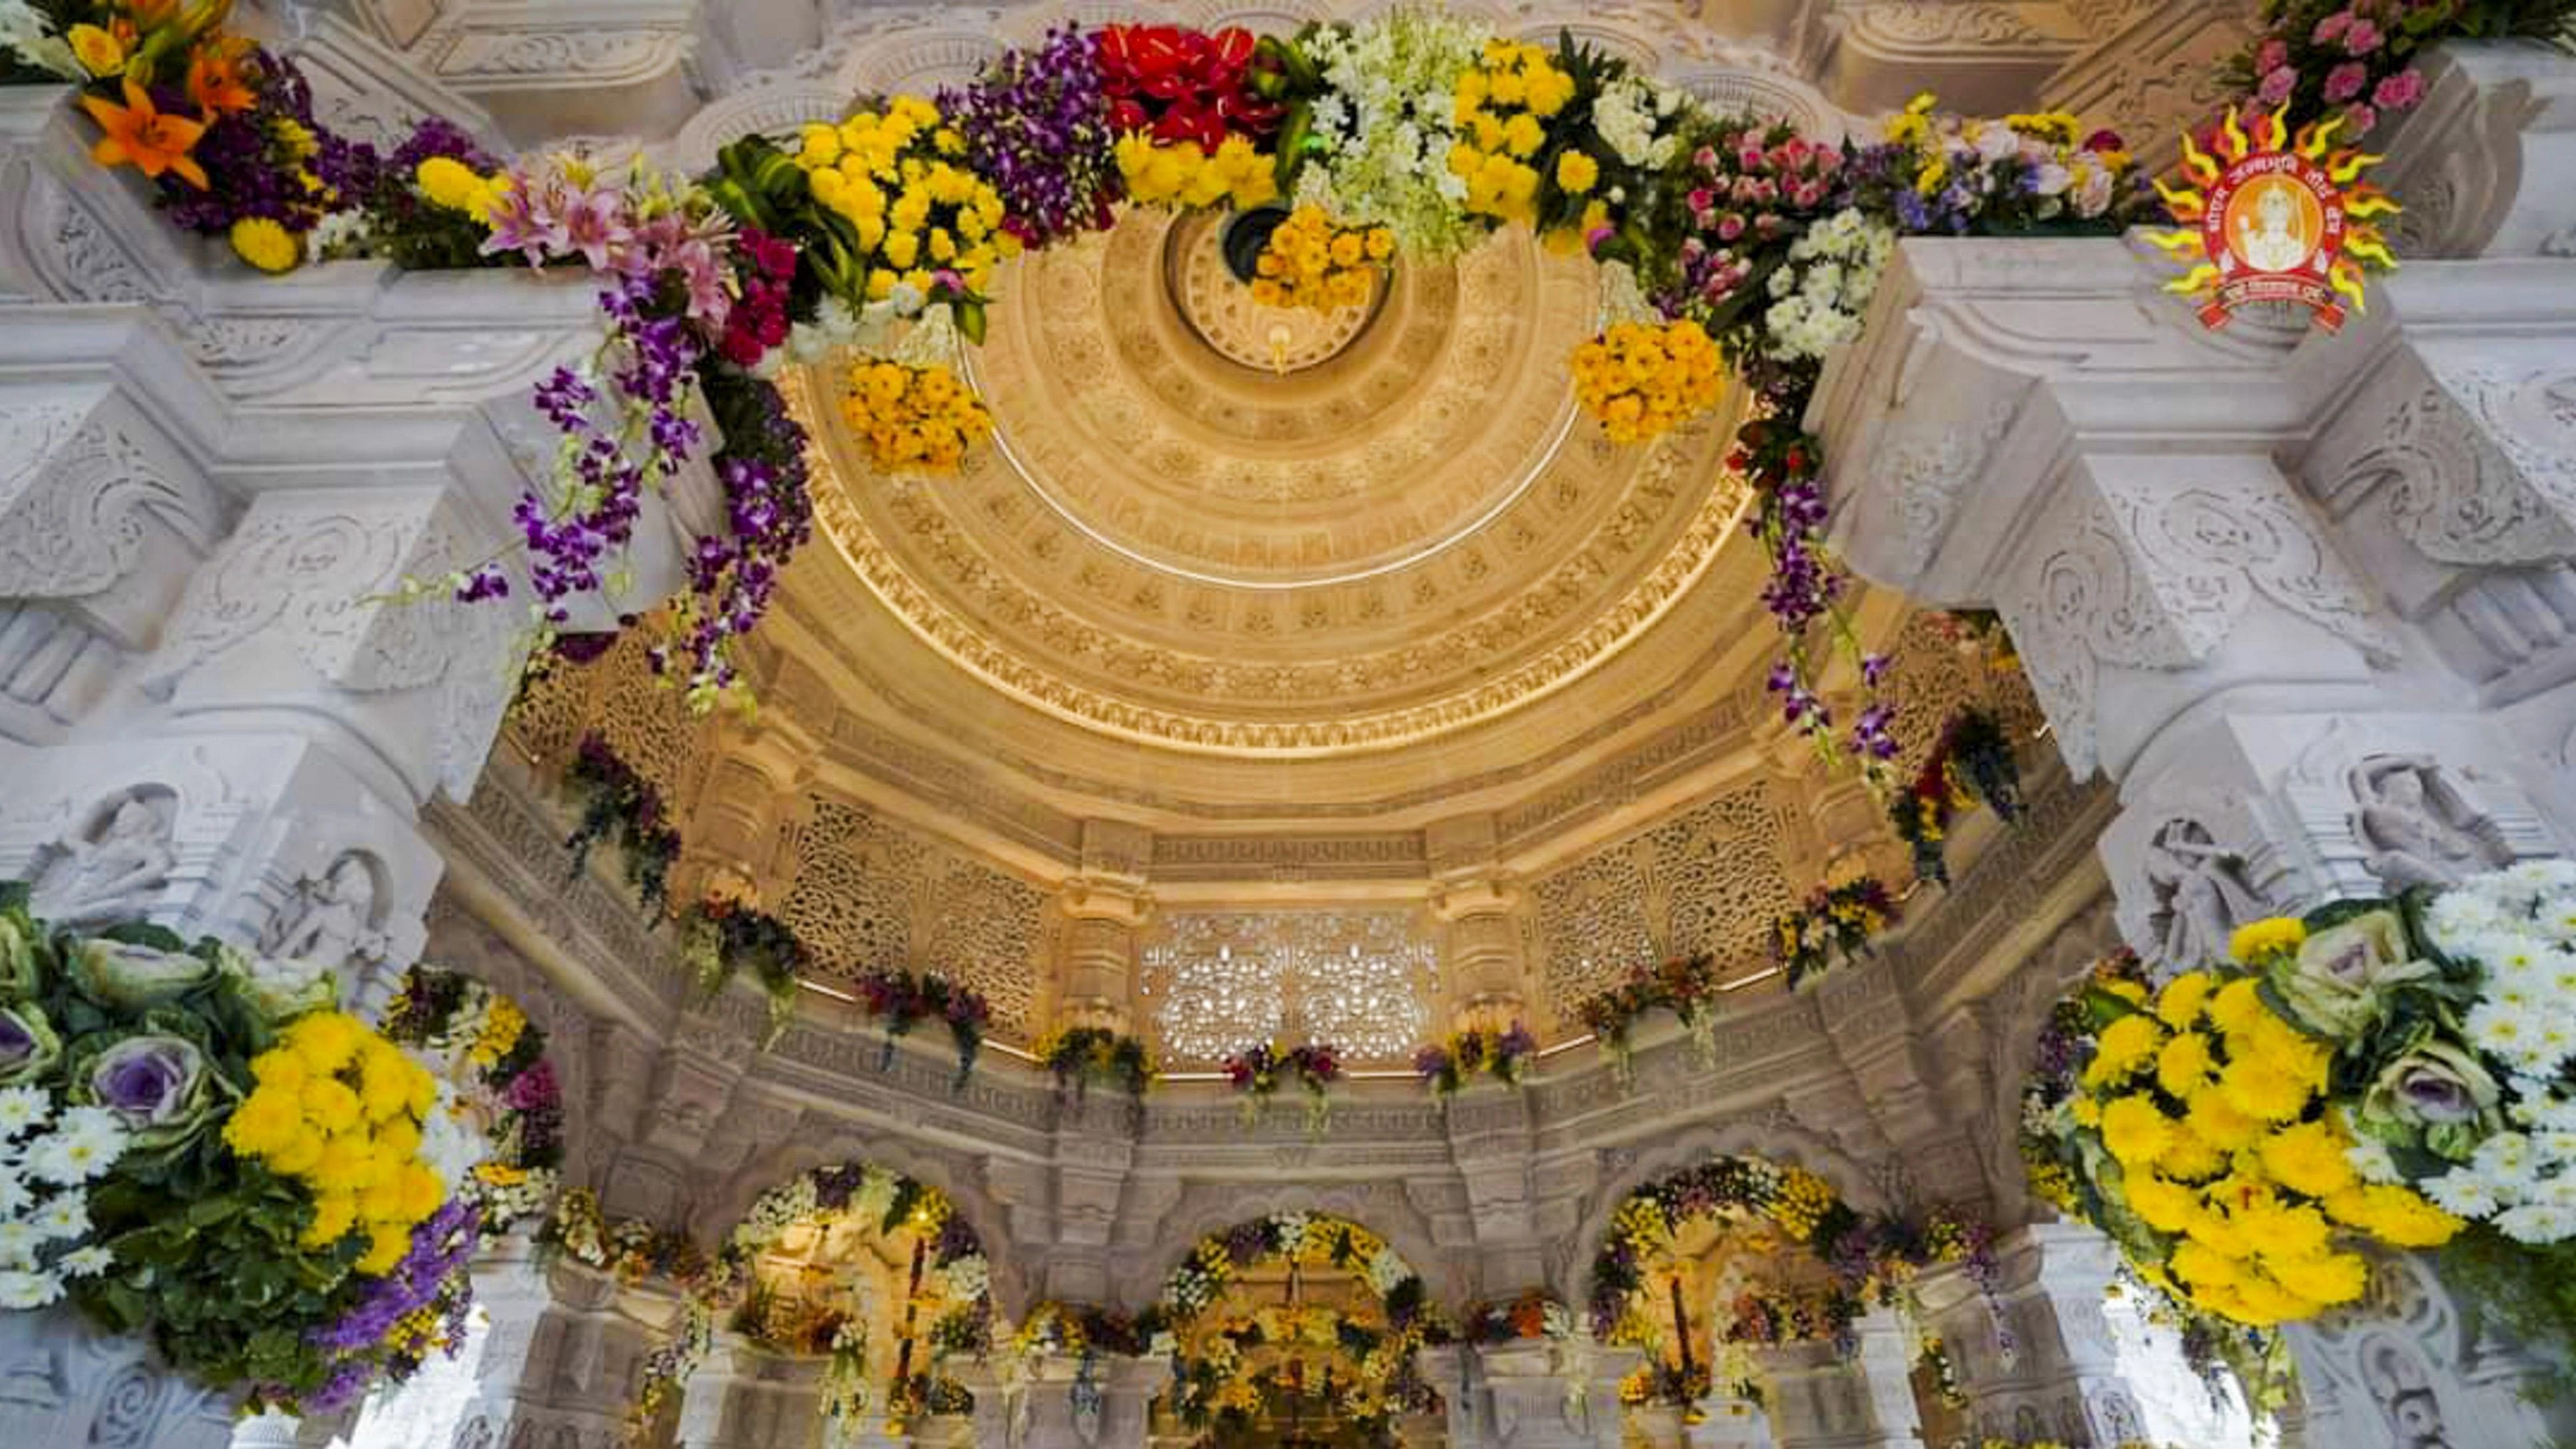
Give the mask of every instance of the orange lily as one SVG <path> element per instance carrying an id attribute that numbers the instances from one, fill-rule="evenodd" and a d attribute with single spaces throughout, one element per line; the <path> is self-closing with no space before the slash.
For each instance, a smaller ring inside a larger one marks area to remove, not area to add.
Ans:
<path id="1" fill-rule="evenodd" d="M 127 104 L 123 108 L 99 97 L 84 96 L 81 103 L 105 133 L 91 154 L 99 165 L 134 164 L 146 177 L 155 178 L 172 171 L 200 190 L 209 186 L 207 175 L 188 153 L 206 128 L 204 123 L 158 112 L 149 94 L 129 75 L 122 85 Z"/>
<path id="2" fill-rule="evenodd" d="M 192 61 L 187 80 L 187 91 L 191 102 L 209 117 L 251 109 L 259 98 L 242 77 L 238 51 L 231 44 L 202 45 Z"/>

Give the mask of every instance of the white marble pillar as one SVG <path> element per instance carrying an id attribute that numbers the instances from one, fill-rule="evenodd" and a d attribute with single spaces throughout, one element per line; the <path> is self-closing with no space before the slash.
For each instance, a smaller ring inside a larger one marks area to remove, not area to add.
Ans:
<path id="1" fill-rule="evenodd" d="M 2303 1402 L 2297 1424 L 2307 1444 L 2345 1449 L 2468 1449 L 2472 1445 L 2576 1444 L 2576 1402 L 2564 1397 L 2533 1399 L 2526 1391 L 2541 1364 L 2526 1347 L 2484 1322 L 2447 1289 L 2426 1259 L 2417 1255 L 2374 1252 L 2371 1288 L 2361 1303 L 2290 1328 L 2286 1335 L 2298 1367 Z"/>
<path id="2" fill-rule="evenodd" d="M 1753 1355 L 1770 1387 L 1768 1425 L 1771 1442 L 1781 1449 L 1918 1449 L 1922 1442 L 1908 1371 L 1907 1328 L 1892 1311 L 1881 1309 L 1864 1316 L 1855 1327 L 1858 1350 L 1847 1357 L 1831 1342 L 1803 1342 L 1756 1350 Z"/>
<path id="3" fill-rule="evenodd" d="M 774 1353 L 730 1332 L 719 1332 L 712 1349 L 684 1384 L 675 1440 L 676 1449 L 820 1449 L 825 1431 L 820 1399 L 824 1360 Z"/>
<path id="4" fill-rule="evenodd" d="M 1487 1347 L 1459 1345 L 1418 1350 L 1418 1363 L 1426 1381 L 1446 1397 L 1449 1408 L 1447 1440 L 1452 1449 L 1615 1449 L 1623 1437 L 1623 1410 L 1618 1397 L 1619 1383 L 1639 1366 L 1643 1356 L 1634 1348 L 1603 1349 L 1584 1341 L 1529 1340 Z"/>
<path id="5" fill-rule="evenodd" d="M 0 1443 L 21 1446 L 117 1445 L 122 1449 L 223 1449 L 233 1430 L 233 1405 L 228 1397 L 210 1394 L 171 1375 L 138 1339 L 100 1335 L 72 1308 L 60 1305 L 40 1312 L 0 1312 Z"/>
<path id="6" fill-rule="evenodd" d="M 1151 1402 L 1170 1384 L 1171 1368 L 1168 1357 L 1097 1355 L 1033 1355 L 1013 1364 L 1001 1355 L 988 1362 L 956 1365 L 950 1374 L 974 1396 L 973 1433 L 977 1449 L 1144 1449 L 1149 1436 Z"/>

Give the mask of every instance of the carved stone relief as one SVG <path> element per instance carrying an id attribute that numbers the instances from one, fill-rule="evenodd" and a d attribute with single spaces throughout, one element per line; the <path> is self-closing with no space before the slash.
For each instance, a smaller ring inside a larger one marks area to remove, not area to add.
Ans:
<path id="1" fill-rule="evenodd" d="M 173 837 L 178 805 L 177 795 L 165 787 L 142 785 L 102 802 L 91 810 L 88 823 L 38 853 L 27 874 L 34 883 L 29 906 L 33 915 L 58 929 L 99 928 L 144 916 L 176 867 Z"/>

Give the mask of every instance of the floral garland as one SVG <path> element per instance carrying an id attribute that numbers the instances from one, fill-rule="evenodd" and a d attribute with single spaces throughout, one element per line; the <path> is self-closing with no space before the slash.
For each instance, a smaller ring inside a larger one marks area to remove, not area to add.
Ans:
<path id="1" fill-rule="evenodd" d="M 1741 1211 L 1767 1218 L 1791 1241 L 1804 1245 L 1833 1273 L 1836 1289 L 1862 1304 L 1895 1302 L 1923 1267 L 1958 1263 L 1991 1299 L 1998 1285 L 1991 1228 L 1950 1208 L 1936 1206 L 1920 1218 L 1864 1217 L 1846 1205 L 1828 1182 L 1810 1171 L 1749 1157 L 1722 1157 L 1638 1187 L 1619 1203 L 1592 1269 L 1591 1329 L 1595 1338 L 1608 1343 L 1645 1342 L 1653 1332 L 1640 1298 L 1647 1260 L 1669 1248 L 1678 1227 L 1698 1219 Z"/>
<path id="2" fill-rule="evenodd" d="M 1972 708 L 1960 711 L 1947 722 L 1911 787 L 1889 802 L 1888 813 L 1896 834 L 1910 849 L 1917 879 L 1948 885 L 1945 840 L 1959 812 L 1983 804 L 2008 824 L 2021 814 L 2018 768 L 2007 736 L 1991 714 Z"/>
<path id="3" fill-rule="evenodd" d="M 1480 1027 L 1470 1028 L 1418 1049 L 1412 1062 L 1418 1077 L 1444 1103 L 1479 1073 L 1488 1075 L 1517 1090 L 1538 1050 L 1537 1040 L 1521 1022 L 1515 1021 L 1499 1032 Z"/>
<path id="4" fill-rule="evenodd" d="M 1257 1122 L 1268 1101 L 1287 1081 L 1294 1080 L 1306 1095 L 1306 1128 L 1309 1138 L 1319 1137 L 1328 1129 L 1330 1109 L 1328 1088 L 1343 1075 L 1336 1047 L 1326 1044 L 1307 1043 L 1285 1050 L 1265 1041 L 1226 1059 L 1224 1069 L 1234 1090 L 1244 1097 L 1244 1121 L 1247 1128 Z"/>
<path id="5" fill-rule="evenodd" d="M 1141 1039 L 1099 1027 L 1061 1028 L 1039 1041 L 1032 1053 L 1056 1081 L 1059 1102 L 1069 1096 L 1082 1101 L 1094 1083 L 1114 1085 L 1127 1094 L 1135 1111 L 1141 1113 L 1143 1096 L 1158 1076 L 1148 1048 Z"/>
<path id="6" fill-rule="evenodd" d="M 1684 1026 L 1705 1065 L 1714 1066 L 1716 1024 L 1721 993 L 1713 957 L 1705 955 L 1670 958 L 1657 968 L 1633 968 L 1617 986 L 1586 999 L 1577 1007 L 1577 1016 L 1598 1041 L 1622 1084 L 1633 1082 L 1632 1035 L 1636 1022 L 1655 1010 L 1670 1010 Z"/>
<path id="7" fill-rule="evenodd" d="M 882 969 L 863 975 L 856 984 L 859 1002 L 869 1015 L 882 1023 L 886 1035 L 879 1070 L 891 1067 L 896 1041 L 925 1019 L 936 1019 L 946 1024 L 957 1052 L 958 1064 L 951 1091 L 962 1090 L 977 1059 L 990 1018 L 990 1005 L 980 993 L 935 973 L 918 974 Z"/>
<path id="8" fill-rule="evenodd" d="M 2564 0 L 2431 0 L 2267 0 L 2256 37 L 2225 64 L 2220 78 L 2244 100 L 2267 110 L 2286 107 L 2295 124 L 2339 114 L 2346 134 L 2357 140 L 2373 130 L 2383 116 L 2412 109 L 2424 96 L 2424 80 L 2413 62 L 2430 45 L 2452 37 L 2549 36 L 2563 29 L 2576 9 Z"/>
<path id="9" fill-rule="evenodd" d="M 564 1110 L 559 1086 L 545 1054 L 546 1036 L 511 999 L 460 973 L 417 965 L 408 970 L 380 1032 L 409 1051 L 454 1091 L 470 1116 L 484 1122 L 489 1156 L 472 1170 L 463 1193 L 481 1209 L 485 1231 L 504 1232 L 515 1222 L 547 1211 L 559 1183 L 564 1154 Z"/>
<path id="10" fill-rule="evenodd" d="M 678 929 L 681 959 L 691 970 L 693 987 L 701 996 L 712 1000 L 743 970 L 749 969 L 768 999 L 768 1023 L 761 1047 L 773 1045 L 791 1018 L 808 957 L 800 940 L 783 920 L 739 901 L 711 895 L 680 912 Z"/>
<path id="11" fill-rule="evenodd" d="M 1793 1293 L 1757 1288 L 1740 1293 L 1729 1307 L 1729 1318 L 1719 1336 L 1725 1343 L 1765 1347 L 1804 1342 L 1827 1342 L 1846 1354 L 1856 1348 L 1855 1325 L 1868 1306 L 1858 1295 L 1838 1286 L 1814 1292 Z"/>
<path id="12" fill-rule="evenodd" d="M 1839 885 L 1817 887 L 1797 910 L 1774 917 L 1772 937 L 1773 956 L 1784 970 L 1789 990 L 1840 962 L 1849 963 L 1868 951 L 1872 940 L 1894 925 L 1901 915 L 1900 904 L 1881 880 L 1865 876 Z"/>
<path id="13" fill-rule="evenodd" d="M 844 1220 L 881 1235 L 910 1230 L 928 1244 L 924 1288 L 934 1305 L 953 1305 L 986 1320 L 991 1316 L 990 1268 L 977 1235 L 943 1192 L 871 1163 L 815 1168 L 761 1195 L 712 1261 L 678 1254 L 684 1267 L 705 1266 L 681 1279 L 682 1305 L 673 1338 L 649 1354 L 630 1423 L 648 1425 L 713 1347 L 714 1327 L 755 1290 L 755 1262 L 792 1226 Z M 921 1386 L 899 1384 L 891 1391 L 888 1412 L 896 1416 L 907 1393 L 926 1392 L 928 1379 Z M 595 1217 L 595 1198 L 581 1204 Z"/>
<path id="14" fill-rule="evenodd" d="M 565 845 L 571 853 L 571 876 L 578 878 L 597 842 L 614 839 L 623 852 L 626 877 L 651 921 L 657 921 L 668 894 L 668 876 L 683 847 L 657 788 L 620 756 L 601 734 L 585 732 L 564 775 L 566 785 L 579 795 L 583 813 Z"/>
<path id="15" fill-rule="evenodd" d="M 1695 1426 L 1707 1420 L 1699 1404 L 1715 1387 L 1714 1375 L 1708 1365 L 1695 1362 L 1686 1369 L 1678 1363 L 1654 1358 L 1622 1380 L 1619 1389 L 1620 1403 L 1631 1408 L 1655 1404 L 1678 1406 L 1684 1411 L 1684 1423 Z M 1744 1394 L 1740 1385 L 1735 1391 L 1737 1397 L 1756 1397 Z"/>
<path id="16" fill-rule="evenodd" d="M 629 1286 L 652 1280 L 666 1281 L 688 1292 L 714 1271 L 714 1260 L 686 1235 L 637 1219 L 607 1220 L 594 1190 L 579 1186 L 562 1192 L 536 1238 L 543 1251 L 606 1273 Z"/>
<path id="17" fill-rule="evenodd" d="M 1335 1350 L 1356 1366 L 1356 1376 L 1316 1393 L 1328 1398 L 1340 1416 L 1363 1426 L 1391 1418 L 1392 1413 L 1428 1402 L 1429 1392 L 1414 1373 L 1414 1350 L 1426 1343 L 1447 1341 L 1450 1331 L 1432 1306 L 1422 1279 L 1389 1245 L 1362 1226 L 1329 1216 L 1290 1212 L 1269 1215 L 1203 1238 L 1169 1277 L 1158 1308 L 1177 1345 L 1171 1405 L 1190 1427 L 1222 1426 L 1259 1412 L 1265 1386 L 1243 1372 L 1246 1349 L 1265 1343 L 1299 1343 Z M 1365 1319 L 1323 1306 L 1272 1306 L 1218 1324 L 1191 1349 L 1190 1329 L 1217 1301 L 1238 1273 L 1264 1261 L 1281 1261 L 1350 1271 L 1367 1286 L 1375 1301 Z"/>
<path id="18" fill-rule="evenodd" d="M 487 1144 L 454 1110 L 435 1078 L 392 1040 L 340 1010 L 331 974 L 308 962 L 256 960 L 210 939 L 190 947 L 162 928 L 128 924 L 91 937 L 49 933 L 28 914 L 25 884 L 0 885 L 0 1228 L 0 1308 L 33 1311 L 67 1298 L 106 1332 L 148 1335 L 161 1358 L 193 1381 L 256 1407 L 322 1413 L 354 1403 L 374 1385 L 403 1383 L 429 1358 L 461 1344 L 483 1211 L 467 1187 Z"/>
<path id="19" fill-rule="evenodd" d="M 1055 1354 L 1071 1356 L 1104 1353 L 1137 1358 L 1156 1351 L 1157 1340 L 1165 1336 L 1159 1309 L 1149 1309 L 1142 1315 L 1132 1315 L 1091 1305 L 1073 1305 L 1047 1299 L 1036 1305 L 1010 1339 L 1013 1351 L 1022 1355 Z"/>

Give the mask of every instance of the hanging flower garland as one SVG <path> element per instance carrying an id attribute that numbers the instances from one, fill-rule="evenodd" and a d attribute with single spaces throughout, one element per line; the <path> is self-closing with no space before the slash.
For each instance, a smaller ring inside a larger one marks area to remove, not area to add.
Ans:
<path id="1" fill-rule="evenodd" d="M 1515 1021 L 1499 1032 L 1476 1026 L 1453 1034 L 1444 1040 L 1417 1049 L 1413 1068 L 1421 1080 L 1443 1103 L 1479 1074 L 1488 1075 L 1517 1090 L 1538 1050 L 1538 1042 L 1523 1023 Z"/>
<path id="2" fill-rule="evenodd" d="M 1069 1096 L 1082 1101 L 1094 1084 L 1115 1086 L 1129 1097 L 1133 1111 L 1141 1116 L 1143 1096 L 1158 1075 L 1148 1047 L 1141 1039 L 1097 1027 L 1062 1028 L 1041 1039 L 1032 1053 L 1056 1081 L 1059 1102 Z"/>
<path id="3" fill-rule="evenodd" d="M 1307 1097 L 1305 1123 L 1309 1138 L 1319 1137 L 1328 1129 L 1330 1110 L 1328 1088 L 1343 1076 L 1337 1050 L 1329 1044 L 1308 1043 L 1284 1049 L 1265 1042 L 1228 1057 L 1223 1066 L 1232 1088 L 1244 1098 L 1244 1123 L 1248 1129 L 1257 1122 L 1271 1097 L 1293 1080 Z"/>
<path id="4" fill-rule="evenodd" d="M 1883 882 L 1868 876 L 1837 885 L 1817 887 L 1799 908 L 1774 918 L 1772 937 L 1773 955 L 1784 971 L 1790 990 L 1836 964 L 1852 962 L 1868 951 L 1871 942 L 1900 919 L 1901 905 Z"/>
<path id="5" fill-rule="evenodd" d="M 735 899 L 711 896 L 688 907 L 677 917 L 681 958 L 691 971 L 693 987 L 702 998 L 713 999 L 738 975 L 748 969 L 768 999 L 768 1023 L 761 1045 L 765 1049 L 774 1044 L 791 1017 L 808 957 L 802 944 L 785 921 Z"/>
<path id="6" fill-rule="evenodd" d="M 1595 1036 L 1622 1084 L 1633 1082 L 1632 1035 L 1636 1022 L 1656 1010 L 1670 1011 L 1680 1020 L 1705 1066 L 1714 1066 L 1715 1032 L 1721 994 L 1714 958 L 1705 954 L 1671 958 L 1658 967 L 1633 969 L 1617 986 L 1586 999 L 1576 1008 L 1579 1021 Z"/>
<path id="7" fill-rule="evenodd" d="M 545 1213 L 555 1195 L 564 1158 L 564 1110 L 559 1086 L 545 1054 L 546 1036 L 511 999 L 460 973 L 416 964 L 405 975 L 381 1029 L 384 1037 L 409 1051 L 452 1089 L 471 1120 L 480 1121 L 489 1144 L 485 1160 L 472 1167 L 463 1191 L 481 1209 L 485 1231 L 504 1232 L 516 1221 Z"/>
<path id="8" fill-rule="evenodd" d="M 1889 802 L 1889 819 L 1899 838 L 1909 846 L 1917 879 L 1949 884 L 1945 842 L 1959 813 L 1982 804 L 2008 824 L 2020 817 L 2019 770 L 2008 739 L 1992 715 L 1974 708 L 1962 710 L 1945 725 L 1912 785 Z"/>
<path id="9" fill-rule="evenodd" d="M 581 818 L 565 844 L 571 855 L 571 876 L 579 877 L 594 846 L 602 840 L 614 840 L 622 851 L 627 881 L 635 889 L 649 921 L 657 921 L 668 893 L 668 875 L 683 849 L 659 792 L 595 730 L 583 735 L 563 778 L 581 801 Z"/>
<path id="10" fill-rule="evenodd" d="M 881 1025 L 886 1035 L 879 1070 L 890 1069 L 897 1040 L 925 1020 L 936 1020 L 947 1026 L 959 1061 L 950 1090 L 961 1091 L 976 1062 L 991 1016 L 989 1003 L 980 993 L 935 973 L 914 973 L 880 968 L 861 977 L 855 987 L 862 1008 Z"/>

